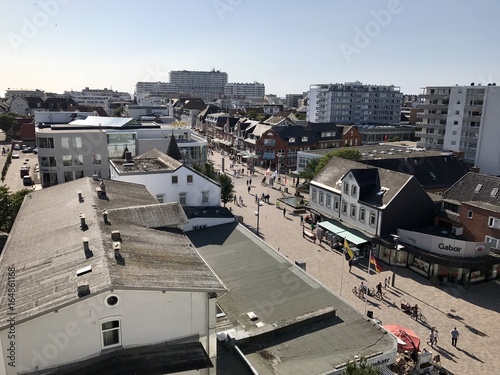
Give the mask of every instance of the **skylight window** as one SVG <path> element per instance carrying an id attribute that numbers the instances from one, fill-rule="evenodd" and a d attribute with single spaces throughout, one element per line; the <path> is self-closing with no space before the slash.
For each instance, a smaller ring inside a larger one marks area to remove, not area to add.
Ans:
<path id="1" fill-rule="evenodd" d="M 475 193 L 479 193 L 482 187 L 482 184 L 478 184 L 475 189 Z"/>
<path id="2" fill-rule="evenodd" d="M 493 188 L 490 194 L 491 197 L 496 197 L 497 194 L 499 189 L 497 188 Z"/>
<path id="3" fill-rule="evenodd" d="M 429 172 L 430 175 L 433 180 L 436 180 L 436 176 L 433 172 Z"/>
<path id="4" fill-rule="evenodd" d="M 388 190 L 388 188 L 382 187 L 380 191 L 376 194 L 379 196 L 383 196 Z"/>
<path id="5" fill-rule="evenodd" d="M 81 276 L 87 273 L 92 272 L 92 266 L 90 265 L 88 266 L 87 266 L 77 270 L 76 272 L 77 276 Z"/>

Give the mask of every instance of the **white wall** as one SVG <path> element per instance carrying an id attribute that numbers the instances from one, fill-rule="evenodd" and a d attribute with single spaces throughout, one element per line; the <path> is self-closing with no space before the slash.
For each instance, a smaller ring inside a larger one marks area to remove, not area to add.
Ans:
<path id="1" fill-rule="evenodd" d="M 183 192 L 187 193 L 186 198 L 186 206 L 219 206 L 221 199 L 221 192 L 220 187 L 211 181 L 184 167 L 181 167 L 174 172 L 129 174 L 125 173 L 119 175 L 112 167 L 111 179 L 145 185 L 154 197 L 160 194 L 164 196 L 164 202 L 179 202 L 179 194 Z M 208 203 L 202 204 L 202 191 L 208 191 Z M 193 183 L 187 183 L 187 175 L 193 175 Z M 172 184 L 172 176 L 178 176 L 178 184 Z"/>
<path id="2" fill-rule="evenodd" d="M 500 149 L 499 145 L 500 135 L 500 128 L 499 124 L 500 114 L 500 87 L 496 86 L 487 86 L 483 104 L 483 110 L 476 154 L 475 164 L 480 167 L 480 172 L 492 175 L 500 175 Z"/>
<path id="3" fill-rule="evenodd" d="M 101 320 L 107 318 L 119 318 L 121 323 L 121 343 L 123 347 L 130 347 L 169 340 L 199 334 L 201 343 L 214 363 L 216 348 L 207 347 L 215 342 L 215 338 L 206 339 L 211 326 L 211 334 L 215 336 L 215 304 L 210 302 L 210 311 L 207 294 L 203 293 L 147 291 L 115 290 L 86 298 L 68 307 L 16 325 L 16 339 L 17 368 L 5 367 L 0 369 L 0 373 L 13 374 L 22 370 L 34 370 L 35 366 L 44 367 L 61 364 L 99 354 L 102 348 L 101 339 Z M 105 299 L 112 294 L 118 296 L 120 302 L 111 308 L 104 303 Z M 1 334 L 2 348 L 6 348 L 9 341 L 4 330 Z"/>

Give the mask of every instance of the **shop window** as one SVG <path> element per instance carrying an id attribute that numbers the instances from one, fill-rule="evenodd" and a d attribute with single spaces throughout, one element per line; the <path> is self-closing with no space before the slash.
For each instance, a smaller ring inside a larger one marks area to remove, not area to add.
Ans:
<path id="1" fill-rule="evenodd" d="M 473 211 L 469 210 L 467 212 L 467 217 L 468 219 L 472 219 L 473 217 Z"/>

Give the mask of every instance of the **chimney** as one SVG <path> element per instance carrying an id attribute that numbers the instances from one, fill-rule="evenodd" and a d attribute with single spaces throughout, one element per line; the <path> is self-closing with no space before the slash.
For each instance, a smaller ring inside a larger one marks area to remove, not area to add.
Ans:
<path id="1" fill-rule="evenodd" d="M 80 191 L 77 192 L 78 196 L 78 201 L 80 202 L 84 201 L 83 200 L 82 192 Z"/>
<path id="2" fill-rule="evenodd" d="M 84 251 L 85 253 L 89 252 L 89 242 L 88 237 L 82 237 Z"/>
<path id="3" fill-rule="evenodd" d="M 130 151 L 126 151 L 125 154 L 125 158 L 127 163 L 131 163 L 132 161 L 132 155 Z"/>
<path id="4" fill-rule="evenodd" d="M 480 168 L 478 166 L 474 166 L 470 168 L 470 172 L 476 173 L 480 173 Z"/>
<path id="5" fill-rule="evenodd" d="M 118 230 L 113 230 L 111 234 L 113 242 L 114 241 L 121 242 L 121 238 L 120 231 Z"/>
<path id="6" fill-rule="evenodd" d="M 121 250 L 121 243 L 116 241 L 114 243 L 113 241 L 113 246 L 115 258 L 117 260 L 121 259 L 120 248 Z"/>
<path id="7" fill-rule="evenodd" d="M 87 228 L 85 215 L 81 213 L 80 216 L 80 224 L 82 229 L 86 229 Z"/>

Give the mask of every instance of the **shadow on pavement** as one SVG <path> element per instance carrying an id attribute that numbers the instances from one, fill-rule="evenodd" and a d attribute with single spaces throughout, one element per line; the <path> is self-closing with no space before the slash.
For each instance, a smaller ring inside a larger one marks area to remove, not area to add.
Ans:
<path id="1" fill-rule="evenodd" d="M 462 352 L 469 357 L 473 359 L 482 363 L 485 363 L 477 357 L 473 354 L 472 354 L 465 350 L 460 348 L 457 345 L 456 349 Z"/>

